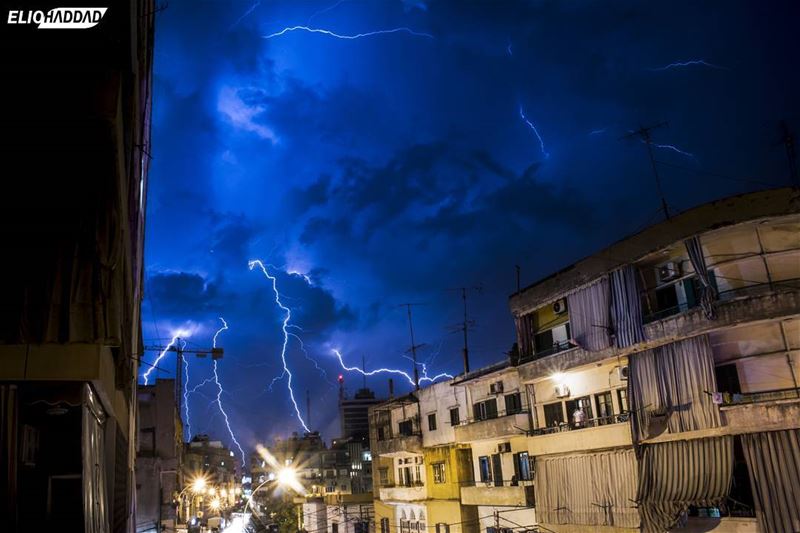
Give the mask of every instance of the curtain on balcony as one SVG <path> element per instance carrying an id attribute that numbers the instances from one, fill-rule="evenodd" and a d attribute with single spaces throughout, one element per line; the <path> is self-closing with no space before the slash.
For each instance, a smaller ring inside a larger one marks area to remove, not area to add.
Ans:
<path id="1" fill-rule="evenodd" d="M 711 282 L 702 247 L 699 238 L 695 236 L 684 241 L 685 246 L 691 263 L 695 271 L 702 286 L 701 305 L 708 320 L 715 320 L 717 316 L 716 313 L 715 302 L 718 295 L 715 287 Z"/>
<path id="2" fill-rule="evenodd" d="M 754 496 L 757 516 L 761 531 L 775 533 L 792 533 L 800 531 L 800 430 L 792 430 L 746 434 L 742 435 L 742 442 L 745 453 Z"/>
<path id="3" fill-rule="evenodd" d="M 621 347 L 626 347 L 645 340 L 642 322 L 641 304 L 636 269 L 631 265 L 610 272 L 611 296 L 611 315 L 615 332 L 616 346 Z"/>
<path id="4" fill-rule="evenodd" d="M 533 355 L 532 331 L 533 327 L 533 313 L 520 316 L 515 316 L 515 324 L 518 342 L 518 345 L 520 356 L 525 357 Z"/>
<path id="5" fill-rule="evenodd" d="M 642 531 L 646 533 L 661 533 L 684 523 L 689 506 L 718 507 L 728 497 L 733 471 L 733 436 L 725 436 L 684 441 L 675 441 L 643 446 L 643 453 L 639 471 L 639 485 L 637 499 L 642 522 Z"/>
<path id="6" fill-rule="evenodd" d="M 109 529 L 107 506 L 105 446 L 104 431 L 105 415 L 101 405 L 89 385 L 84 385 L 84 402 L 82 419 L 83 480 L 85 533 L 107 533 Z"/>
<path id="7" fill-rule="evenodd" d="M 625 527 L 634 528 L 639 527 L 639 515 L 634 503 L 637 487 L 637 472 L 635 452 L 631 449 L 607 452 L 536 458 L 536 473 L 535 492 L 537 519 L 542 524 L 570 524 Z"/>
<path id="8" fill-rule="evenodd" d="M 631 403 L 635 437 L 639 440 L 650 438 L 664 432 L 673 433 L 717 427 L 721 424 L 718 407 L 714 404 L 710 393 L 716 390 L 713 356 L 707 337 L 703 335 L 669 344 L 654 349 L 631 355 L 629 359 Z"/>
<path id="9" fill-rule="evenodd" d="M 568 304 L 571 334 L 580 346 L 589 351 L 598 351 L 612 346 L 609 333 L 611 329 L 609 280 L 605 276 L 589 285 L 567 296 Z"/>

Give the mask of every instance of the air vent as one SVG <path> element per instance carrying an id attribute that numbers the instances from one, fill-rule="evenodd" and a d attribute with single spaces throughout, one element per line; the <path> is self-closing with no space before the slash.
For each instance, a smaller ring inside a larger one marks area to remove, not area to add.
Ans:
<path id="1" fill-rule="evenodd" d="M 668 262 L 656 267 L 656 280 L 659 285 L 663 285 L 680 277 L 681 272 L 679 263 L 673 262 Z"/>
<path id="2" fill-rule="evenodd" d="M 570 391 L 568 386 L 564 384 L 560 384 L 555 386 L 554 393 L 557 398 L 562 398 L 570 396 Z"/>

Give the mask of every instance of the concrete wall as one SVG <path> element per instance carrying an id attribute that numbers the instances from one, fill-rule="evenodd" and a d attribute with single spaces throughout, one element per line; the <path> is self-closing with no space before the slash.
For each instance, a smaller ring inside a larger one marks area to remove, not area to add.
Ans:
<path id="1" fill-rule="evenodd" d="M 508 442 L 511 446 L 511 452 L 504 453 L 500 454 L 501 456 L 503 479 L 508 483 L 514 474 L 513 454 L 528 451 L 528 439 L 524 436 L 516 436 L 509 438 L 500 438 L 478 442 L 472 444 L 472 454 L 473 472 L 475 484 L 479 486 L 485 486 L 480 480 L 480 468 L 479 457 L 484 456 L 490 457 L 494 454 L 498 454 L 498 444 Z M 495 487 L 487 486 L 486 491 L 492 490 Z M 533 458 L 531 458 L 531 467 L 533 464 Z"/>
<path id="2" fill-rule="evenodd" d="M 440 523 L 451 524 L 449 528 L 450 533 L 478 533 L 478 510 L 476 506 L 461 506 L 459 501 L 433 500 L 427 501 L 428 519 L 428 533 L 435 533 L 435 526 Z"/>
<path id="3" fill-rule="evenodd" d="M 459 407 L 460 418 L 465 418 L 468 414 L 466 395 L 464 388 L 451 386 L 452 379 L 431 385 L 420 390 L 418 394 L 419 398 L 419 407 L 422 430 L 423 446 L 428 447 L 456 442 L 454 429 L 450 422 L 450 408 Z M 429 414 L 436 414 L 436 430 L 430 430 L 428 418 Z"/>
<path id="4" fill-rule="evenodd" d="M 480 519 L 480 531 L 485 531 L 489 527 L 495 527 L 499 524 L 500 528 L 510 528 L 519 531 L 537 524 L 535 510 L 533 507 L 525 508 L 520 508 L 500 506 L 478 506 L 478 515 Z M 495 519 L 495 511 L 497 514 Z"/>

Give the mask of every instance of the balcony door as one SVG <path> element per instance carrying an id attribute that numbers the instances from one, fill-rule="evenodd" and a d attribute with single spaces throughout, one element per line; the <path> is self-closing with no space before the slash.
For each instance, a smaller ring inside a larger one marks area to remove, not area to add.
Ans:
<path id="1" fill-rule="evenodd" d="M 503 480 L 502 463 L 500 454 L 492 454 L 492 463 L 493 477 L 495 486 L 503 486 Z"/>

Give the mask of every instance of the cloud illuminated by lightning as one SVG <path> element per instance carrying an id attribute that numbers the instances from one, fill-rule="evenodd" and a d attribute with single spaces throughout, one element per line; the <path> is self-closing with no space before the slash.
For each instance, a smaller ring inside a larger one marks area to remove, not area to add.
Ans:
<path id="1" fill-rule="evenodd" d="M 293 376 L 287 365 L 286 358 L 286 354 L 290 333 L 288 329 L 291 325 L 291 310 L 283 304 L 277 286 L 277 279 L 269 273 L 262 261 L 258 260 L 251 260 L 248 265 L 250 270 L 253 270 L 257 265 L 266 278 L 270 280 L 275 297 L 275 301 L 278 306 L 285 314 L 282 324 L 283 340 L 281 351 L 281 358 L 284 373 L 288 376 L 287 385 L 291 401 L 293 405 L 297 417 L 306 432 L 310 431 L 299 410 L 292 387 L 292 382 Z"/>
<path id="2" fill-rule="evenodd" d="M 228 415 L 224 409 L 221 400 L 221 396 L 223 392 L 223 388 L 219 379 L 218 370 L 218 362 L 215 358 L 212 363 L 214 379 L 218 390 L 216 400 L 220 413 L 223 415 L 226 425 L 232 440 L 236 445 L 240 452 L 242 460 L 242 464 L 244 465 L 246 461 L 245 453 L 238 440 L 237 440 L 231 427 Z M 219 319 L 223 324 L 221 328 L 217 330 L 213 337 L 212 344 L 213 349 L 217 347 L 217 338 L 222 331 L 229 329 L 227 322 L 221 317 Z"/>
<path id="3" fill-rule="evenodd" d="M 539 142 L 541 151 L 545 158 L 545 159 L 549 158 L 549 154 L 545 148 L 544 142 L 539 132 L 536 127 L 526 116 L 523 109 L 522 105 L 520 103 L 519 108 L 519 114 L 522 119 L 530 128 L 533 131 Z"/>
<path id="4" fill-rule="evenodd" d="M 652 68 L 647 69 L 653 71 L 663 71 L 694 66 L 702 66 L 719 70 L 730 70 L 726 67 L 709 63 L 704 60 L 689 60 L 687 61 L 683 61 L 671 63 L 662 67 Z"/>
<path id="5" fill-rule="evenodd" d="M 387 373 L 401 375 L 414 387 L 415 383 L 412 377 L 406 372 L 398 369 L 386 368 L 380 368 L 366 372 L 362 369 L 357 367 L 348 367 L 344 362 L 342 356 L 338 349 L 333 349 L 332 351 L 336 356 L 342 368 L 346 371 L 353 371 L 361 374 L 365 376 L 371 376 L 382 373 Z M 427 376 L 427 370 L 423 364 L 423 377 L 419 378 L 420 384 L 429 380 L 432 384 L 436 379 L 447 378 L 452 379 L 453 376 L 445 373 L 441 373 L 431 378 Z"/>
<path id="6" fill-rule="evenodd" d="M 266 39 L 270 39 L 284 35 L 291 32 L 300 31 L 304 31 L 310 33 L 317 33 L 326 35 L 340 39 L 349 40 L 353 40 L 365 37 L 387 34 L 400 33 L 406 33 L 414 36 L 434 39 L 433 35 L 427 33 L 414 31 L 409 28 L 405 27 L 394 28 L 385 30 L 378 30 L 350 35 L 340 34 L 334 32 L 326 29 L 314 28 L 307 26 L 292 26 L 262 37 Z"/>
<path id="7" fill-rule="evenodd" d="M 179 338 L 190 336 L 190 331 L 183 329 L 179 329 L 174 332 L 170 341 L 164 349 L 160 352 L 158 356 L 148 369 L 142 375 L 145 386 L 149 384 L 149 377 L 152 372 L 169 351 L 174 347 Z"/>

